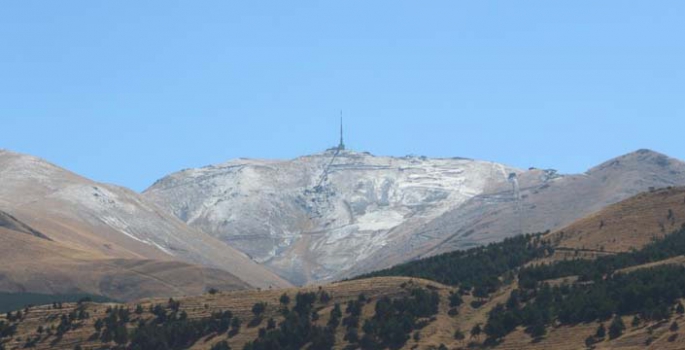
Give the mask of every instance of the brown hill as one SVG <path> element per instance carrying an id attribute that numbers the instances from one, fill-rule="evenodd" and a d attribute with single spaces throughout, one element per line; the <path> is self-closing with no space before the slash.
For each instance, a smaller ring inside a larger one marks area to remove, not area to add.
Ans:
<path id="1" fill-rule="evenodd" d="M 200 294 L 211 288 L 218 288 L 223 290 L 246 289 L 251 287 L 235 276 L 222 270 L 209 268 L 173 260 L 114 259 L 95 252 L 72 248 L 62 243 L 0 227 L 0 255 L 3 262 L 0 266 L 0 290 L 13 293 L 30 292 L 49 294 L 62 294 L 85 293 L 107 296 L 119 300 L 129 300 L 154 296 L 179 296 Z"/>
<path id="2" fill-rule="evenodd" d="M 373 302 L 366 305 L 363 312 L 364 318 L 370 317 L 373 313 L 375 302 L 378 298 L 385 296 L 396 298 L 408 295 L 410 289 L 415 287 L 428 288 L 439 291 L 442 297 L 446 299 L 449 288 L 430 281 L 406 278 L 379 278 L 367 280 L 337 283 L 320 288 L 316 287 L 283 290 L 246 291 L 222 293 L 180 299 L 180 311 L 185 311 L 190 319 L 208 318 L 213 312 L 229 310 L 247 323 L 253 316 L 251 310 L 255 303 L 266 302 L 267 306 L 264 319 L 273 317 L 280 321 L 284 318 L 279 313 L 279 298 L 284 292 L 294 299 L 295 293 L 312 291 L 319 293 L 323 290 L 331 296 L 331 300 L 325 303 L 318 303 L 319 314 L 323 317 L 316 323 L 325 325 L 328 320 L 328 316 L 335 303 L 345 304 L 348 300 L 356 300 L 361 293 Z M 73 349 L 77 343 L 84 349 L 98 348 L 102 346 L 99 340 L 89 340 L 94 331 L 95 318 L 102 318 L 106 309 L 117 304 L 88 304 L 84 305 L 84 309 L 92 316 L 88 319 L 83 320 L 79 328 L 67 333 L 60 339 L 43 334 L 42 339 L 36 344 L 35 349 Z M 46 329 L 59 323 L 60 315 L 69 313 L 77 308 L 77 304 L 65 304 L 62 309 L 57 309 L 49 305 L 31 308 L 18 323 L 18 334 L 5 345 L 9 349 L 24 347 L 24 340 L 35 337 L 39 325 Z M 227 340 L 232 348 L 239 349 L 247 342 L 257 338 L 259 327 L 249 327 L 244 324 L 238 335 L 228 339 L 225 334 L 207 336 L 193 346 L 192 349 L 207 349 L 222 340 Z M 150 299 L 139 302 L 145 311 L 139 318 L 146 319 L 153 316 L 148 312 L 150 306 L 158 304 L 167 305 L 167 299 Z M 339 345 L 335 348 L 341 348 L 346 343 L 343 339 L 342 328 L 340 326 Z M 123 305 L 134 311 L 136 303 Z M 445 315 L 440 315 L 441 321 L 452 322 L 445 319 Z M 0 322 L 4 321 L 4 316 L 0 316 Z M 449 337 L 449 333 L 441 336 Z M 131 328 L 136 324 L 132 321 Z"/>
<path id="3" fill-rule="evenodd" d="M 94 182 L 38 158 L 6 151 L 0 151 L 0 226 L 3 243 L 1 247 L 5 254 L 0 255 L 0 291 L 17 292 L 59 293 L 77 291 L 126 300 L 149 296 L 178 296 L 202 293 L 206 288 L 239 289 L 254 287 L 286 287 L 290 285 L 226 244 L 190 227 L 141 198 L 137 193 L 124 188 Z"/>
<path id="4" fill-rule="evenodd" d="M 208 349 L 222 341 L 227 341 L 232 349 L 242 349 L 245 343 L 259 338 L 259 329 L 266 326 L 266 319 L 273 317 L 278 323 L 284 320 L 280 313 L 279 298 L 284 292 L 292 297 L 298 292 L 314 292 L 318 295 L 324 292 L 331 296 L 330 301 L 316 303 L 316 308 L 321 316 L 314 324 L 326 325 L 334 303 L 344 304 L 357 299 L 361 293 L 370 301 L 363 307 L 360 325 L 374 316 L 377 301 L 382 297 L 401 298 L 408 295 L 410 290 L 417 287 L 437 291 L 441 299 L 438 313 L 426 321 L 426 325 L 400 349 L 437 349 L 443 344 L 449 349 L 465 349 L 479 346 L 483 338 L 470 336 L 468 331 L 474 326 L 485 322 L 488 313 L 496 304 L 504 302 L 514 286 L 505 288 L 490 297 L 486 304 L 477 309 L 469 305 L 473 298 L 466 295 L 464 304 L 458 308 L 459 315 L 451 316 L 448 298 L 452 288 L 425 280 L 395 277 L 385 277 L 331 284 L 321 288 L 315 287 L 297 289 L 231 292 L 177 299 L 180 303 L 179 312 L 186 312 L 190 320 L 206 319 L 213 313 L 229 310 L 244 322 L 236 335 L 229 337 L 225 334 L 208 333 L 189 349 Z M 22 319 L 13 323 L 17 325 L 17 335 L 5 340 L 6 349 L 23 349 L 28 339 L 36 339 L 33 349 L 74 349 L 77 344 L 83 349 L 96 349 L 113 345 L 113 343 L 103 343 L 94 336 L 96 320 L 104 318 L 109 307 L 122 306 L 134 310 L 139 304 L 144 311 L 139 315 L 133 313 L 127 327 L 133 330 L 139 319 L 148 320 L 155 317 L 148 311 L 153 304 L 168 307 L 167 299 L 152 299 L 129 304 L 64 304 L 61 308 L 50 305 L 34 307 L 24 310 Z M 672 320 L 682 325 L 685 321 L 681 315 L 661 322 L 644 323 L 636 327 L 629 326 L 624 335 L 614 340 L 607 339 L 594 345 L 596 349 L 684 349 L 685 341 L 681 331 L 669 331 Z M 495 348 L 508 350 L 533 349 L 585 349 L 584 340 L 597 331 L 598 322 L 568 327 L 552 327 L 541 341 L 535 341 L 521 329 L 510 334 Z M 43 332 L 39 334 L 36 329 L 56 329 L 62 316 L 81 309 L 90 314 L 88 319 L 74 321 L 79 326 L 60 337 Z M 263 320 L 257 327 L 248 323 L 254 318 L 251 309 L 258 302 L 267 302 Z M 337 331 L 334 349 L 344 349 L 350 344 L 344 339 L 345 327 L 340 325 Z M 458 329 L 465 333 L 465 339 L 458 340 L 453 336 Z M 0 322 L 6 321 L 5 316 L 0 316 Z M 629 325 L 631 320 L 627 318 L 623 321 Z M 360 337 L 364 332 L 360 326 Z"/>
<path id="5" fill-rule="evenodd" d="M 628 199 L 607 207 L 560 230 L 552 233 L 545 237 L 552 240 L 558 248 L 573 250 L 590 250 L 612 252 L 624 252 L 642 247 L 655 239 L 675 231 L 685 224 L 685 187 L 672 187 L 670 188 L 658 189 L 639 194 Z"/>

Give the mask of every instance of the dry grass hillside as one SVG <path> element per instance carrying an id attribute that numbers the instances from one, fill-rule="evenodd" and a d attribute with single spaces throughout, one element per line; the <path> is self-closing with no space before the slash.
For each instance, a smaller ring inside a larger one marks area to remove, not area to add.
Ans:
<path id="1" fill-rule="evenodd" d="M 590 251 L 611 253 L 624 252 L 639 248 L 680 228 L 685 222 L 685 187 L 671 187 L 642 193 L 621 202 L 611 205 L 560 230 L 549 234 L 545 238 L 550 239 L 556 247 L 566 250 Z"/>
<path id="2" fill-rule="evenodd" d="M 550 240 L 557 250 L 554 256 L 540 259 L 528 265 L 534 265 L 570 259 L 590 259 L 639 249 L 652 242 L 676 231 L 685 225 L 685 187 L 670 187 L 661 189 L 654 189 L 609 206 L 560 230 L 547 234 L 544 238 Z M 632 317 L 624 317 L 624 323 L 629 326 L 622 336 L 613 340 L 604 340 L 589 347 L 584 344 L 586 338 L 595 334 L 600 323 L 596 322 L 571 326 L 562 326 L 550 329 L 542 341 L 532 342 L 531 338 L 520 329 L 506 337 L 503 342 L 497 349 L 601 349 L 685 349 L 685 340 L 680 330 L 671 330 L 670 326 L 674 321 L 681 326 L 685 324 L 685 320 L 682 315 L 675 315 L 669 320 L 630 326 Z M 685 256 L 677 256 L 659 261 L 617 270 L 626 273 L 667 265 L 685 265 Z M 576 282 L 578 276 L 570 276 L 559 280 L 547 281 L 554 285 Z"/>
<path id="3" fill-rule="evenodd" d="M 543 350 L 552 349 L 556 350 L 609 349 L 636 350 L 640 349 L 657 350 L 667 350 L 685 349 L 685 332 L 679 330 L 673 331 L 669 329 L 672 322 L 676 322 L 681 327 L 685 324 L 685 320 L 681 315 L 661 322 L 644 324 L 634 327 L 630 325 L 632 318 L 626 317 L 623 321 L 627 325 L 627 329 L 621 337 L 611 340 L 607 338 L 589 347 L 585 345 L 585 338 L 595 335 L 600 323 L 594 323 L 582 324 L 571 327 L 560 327 L 552 329 L 542 341 L 535 342 L 522 330 L 518 330 L 506 337 L 502 344 L 495 348 L 502 350 Z"/>
<path id="4" fill-rule="evenodd" d="M 105 295 L 118 300 L 130 300 L 158 295 L 175 296 L 195 295 L 203 293 L 210 288 L 233 289 L 248 289 L 248 285 L 229 273 L 221 270 L 208 268 L 172 260 L 122 259 L 108 258 L 95 252 L 76 249 L 61 243 L 0 227 L 0 254 L 7 263 L 0 264 L 0 290 L 13 293 L 32 292 L 51 294 L 85 293 L 97 295 Z"/>
<path id="5" fill-rule="evenodd" d="M 95 182 L 36 157 L 0 150 L 0 252 L 0 292 L 28 292 L 46 294 L 83 293 L 106 296 L 118 300 L 130 300 L 152 296 L 163 297 L 201 294 L 211 287 L 240 290 L 248 288 L 288 287 L 290 284 L 226 244 L 192 228 L 143 199 L 139 194 L 121 187 Z"/>
<path id="6" fill-rule="evenodd" d="M 440 315 L 423 330 L 427 333 L 422 342 L 431 343 L 451 340 L 456 320 L 447 315 L 446 299 L 451 288 L 429 281 L 406 278 L 394 278 L 390 277 L 337 283 L 321 287 L 279 290 L 222 292 L 194 297 L 180 298 L 180 310 L 187 312 L 189 319 L 208 318 L 213 312 L 229 310 L 244 321 L 238 334 L 230 338 L 225 334 L 219 335 L 213 334 L 205 337 L 195 344 L 191 349 L 209 349 L 213 345 L 226 339 L 232 348 L 239 349 L 247 342 L 257 338 L 259 328 L 264 327 L 267 319 L 273 317 L 279 322 L 283 320 L 279 310 L 279 297 L 285 293 L 294 299 L 296 292 L 320 292 L 324 291 L 330 295 L 330 301 L 325 303 L 317 302 L 317 309 L 321 317 L 317 324 L 326 324 L 329 314 L 335 303 L 344 304 L 351 300 L 355 300 L 363 293 L 370 301 L 364 308 L 362 318 L 368 318 L 374 314 L 375 301 L 384 296 L 396 298 L 408 295 L 411 289 L 419 287 L 439 291 L 441 298 Z M 85 303 L 82 308 L 90 314 L 90 318 L 81 321 L 79 328 L 68 332 L 59 340 L 54 336 L 47 336 L 44 332 L 34 349 L 72 349 L 79 343 L 83 349 L 96 349 L 103 345 L 98 341 L 88 341 L 94 332 L 94 324 L 97 318 L 103 318 L 106 309 L 119 304 L 103 304 Z M 59 324 L 61 315 L 70 313 L 77 308 L 78 304 L 64 304 L 61 309 L 49 305 L 30 308 L 18 325 L 18 334 L 5 344 L 7 349 L 23 348 L 27 338 L 33 338 L 38 335 L 36 331 L 41 325 L 46 329 Z M 158 304 L 167 305 L 167 299 L 146 299 L 138 302 L 123 305 L 133 310 L 139 303 L 145 311 L 142 315 L 134 315 L 129 327 L 133 328 L 138 318 L 146 319 L 153 317 L 148 311 L 150 306 Z M 264 316 L 264 320 L 258 327 L 246 325 L 253 317 L 251 310 L 254 304 L 259 302 L 266 302 L 267 306 Z M 335 348 L 343 348 L 346 343 L 343 339 L 342 326 Z"/>
<path id="7" fill-rule="evenodd" d="M 259 337 L 259 329 L 265 327 L 268 318 L 273 317 L 279 322 L 284 320 L 279 311 L 279 298 L 284 292 L 292 297 L 298 292 L 328 293 L 332 298 L 326 303 L 317 302 L 316 307 L 321 317 L 315 324 L 324 325 L 328 322 L 329 314 L 335 303 L 343 304 L 364 294 L 370 301 L 362 310 L 362 321 L 373 316 L 376 301 L 383 296 L 397 298 L 408 295 L 410 290 L 417 287 L 438 291 L 441 300 L 438 314 L 427 320 L 428 324 L 419 331 L 419 340 L 409 339 L 403 349 L 438 349 L 442 344 L 448 349 L 480 348 L 484 337 L 471 337 L 468 331 L 477 324 L 484 324 L 489 310 L 497 304 L 505 301 L 514 286 L 510 286 L 491 296 L 485 305 L 477 309 L 470 306 L 471 297 L 467 296 L 463 305 L 459 307 L 459 315 L 450 316 L 448 302 L 449 292 L 454 289 L 430 281 L 398 277 L 384 277 L 338 283 L 320 287 L 280 290 L 229 292 L 180 299 L 180 311 L 185 311 L 190 319 L 208 318 L 213 312 L 230 310 L 236 316 L 244 321 L 238 333 L 231 337 L 226 334 L 209 334 L 204 336 L 190 348 L 195 349 L 208 349 L 222 341 L 227 341 L 232 349 L 242 349 L 244 344 Z M 77 304 L 65 304 L 58 308 L 49 305 L 29 308 L 18 323 L 18 333 L 3 345 L 8 349 L 23 349 L 28 339 L 37 339 L 33 349 L 73 349 L 78 345 L 83 349 L 97 349 L 114 347 L 114 343 L 104 344 L 93 338 L 95 320 L 105 317 L 107 308 L 119 306 L 118 304 L 102 304 L 84 303 L 80 307 L 90 314 L 90 318 L 76 322 L 79 326 L 59 338 L 36 331 L 42 326 L 44 330 L 59 327 L 60 317 L 80 308 Z M 628 328 L 622 337 L 612 340 L 606 339 L 594 345 L 596 349 L 685 349 L 685 337 L 680 330 L 673 331 L 669 329 L 673 321 L 685 326 L 685 318 L 676 315 L 672 320 L 631 326 L 629 317 L 624 320 Z M 508 350 L 521 349 L 586 349 L 585 339 L 596 332 L 598 322 L 574 326 L 551 328 L 542 340 L 535 341 L 521 329 L 510 334 L 495 348 Z M 133 315 L 128 327 L 132 330 L 140 319 L 150 319 L 154 316 L 148 311 L 151 305 L 167 305 L 167 299 L 148 299 L 123 305 L 133 311 L 140 304 L 145 312 Z M 258 325 L 248 325 L 254 317 L 251 311 L 253 304 L 266 301 L 267 305 L 262 322 Z M 337 333 L 335 349 L 345 349 L 349 344 L 344 338 L 344 327 L 340 326 Z M 454 335 L 456 329 L 463 330 L 466 337 L 462 340 L 455 340 Z M 0 316 L 0 322 L 4 320 L 4 316 Z"/>

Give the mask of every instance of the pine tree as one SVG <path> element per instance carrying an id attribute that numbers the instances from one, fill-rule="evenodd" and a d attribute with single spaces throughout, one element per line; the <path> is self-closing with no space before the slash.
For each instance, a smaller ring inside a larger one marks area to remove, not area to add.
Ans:
<path id="1" fill-rule="evenodd" d="M 102 329 L 104 324 L 102 320 L 101 319 L 97 319 L 95 323 L 94 322 L 94 327 L 97 332 L 100 332 Z"/>
<path id="2" fill-rule="evenodd" d="M 455 341 L 456 340 L 462 342 L 465 338 L 465 336 L 463 332 L 459 329 L 457 329 L 454 334 Z"/>
<path id="3" fill-rule="evenodd" d="M 449 299 L 450 303 L 450 307 L 454 308 L 459 306 L 462 305 L 463 301 L 462 297 L 458 294 L 460 293 L 452 292 L 451 291 Z"/>
<path id="4" fill-rule="evenodd" d="M 270 318 L 267 323 L 267 329 L 270 330 L 275 329 L 276 327 L 276 321 L 272 318 Z"/>
<path id="5" fill-rule="evenodd" d="M 342 317 L 342 313 L 340 305 L 336 303 L 334 307 L 331 311 L 329 320 L 328 325 L 329 326 L 334 328 L 338 326 L 340 322 L 340 318 Z"/>
<path id="6" fill-rule="evenodd" d="M 591 348 L 592 346 L 596 341 L 594 337 L 590 336 L 588 336 L 585 340 L 585 344 L 587 348 Z"/>
<path id="7" fill-rule="evenodd" d="M 267 304 L 263 302 L 259 302 L 259 303 L 254 304 L 252 308 L 252 313 L 257 317 L 259 317 L 265 312 Z"/>
<path id="8" fill-rule="evenodd" d="M 231 322 L 231 328 L 234 330 L 239 330 L 241 326 L 242 322 L 241 321 L 238 317 L 234 317 Z"/>
<path id="9" fill-rule="evenodd" d="M 226 341 L 222 341 L 212 346 L 211 350 L 232 350 Z"/>
<path id="10" fill-rule="evenodd" d="M 128 331 L 125 326 L 120 324 L 121 325 L 118 325 L 114 334 L 114 339 L 113 339 L 117 344 L 122 345 L 128 343 Z"/>
<path id="11" fill-rule="evenodd" d="M 471 330 L 470 335 L 471 333 L 471 338 L 476 338 L 478 339 L 482 333 L 482 328 L 480 324 L 476 324 Z"/>
<path id="12" fill-rule="evenodd" d="M 624 330 L 625 330 L 625 326 L 620 316 L 616 316 L 618 317 L 615 317 L 609 328 L 609 333 L 610 339 L 615 339 L 621 336 L 622 335 Z"/>
<path id="13" fill-rule="evenodd" d="M 596 332 L 596 337 L 602 339 L 606 336 L 606 329 L 604 325 L 605 324 L 600 324 Z"/>
<path id="14" fill-rule="evenodd" d="M 534 338 L 539 338 L 543 337 L 546 333 L 546 328 L 544 323 L 540 322 L 535 322 L 535 323 L 529 330 L 530 335 Z"/>
<path id="15" fill-rule="evenodd" d="M 240 329 L 242 322 L 238 317 L 234 317 L 231 321 L 231 328 L 228 334 L 229 334 L 229 337 L 232 337 L 236 335 L 240 332 Z"/>

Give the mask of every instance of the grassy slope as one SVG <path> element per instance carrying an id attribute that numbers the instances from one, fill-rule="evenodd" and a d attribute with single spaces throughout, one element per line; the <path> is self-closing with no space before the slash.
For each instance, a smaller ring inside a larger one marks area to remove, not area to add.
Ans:
<path id="1" fill-rule="evenodd" d="M 549 234 L 545 238 L 552 240 L 558 248 L 573 250 L 603 251 L 610 252 L 626 252 L 632 249 L 639 248 L 650 242 L 655 238 L 659 238 L 680 228 L 685 222 L 685 188 L 681 187 L 662 189 L 640 194 L 618 203 L 607 207 L 560 230 Z"/>
<path id="2" fill-rule="evenodd" d="M 129 300 L 151 296 L 177 296 L 202 294 L 208 287 L 216 287 L 222 289 L 247 289 L 247 285 L 229 273 L 219 270 L 201 267 L 178 261 L 157 261 L 137 259 L 115 259 L 104 257 L 95 252 L 76 249 L 61 243 L 48 240 L 0 227 L 0 255 L 5 263 L 0 264 L 0 290 L 12 293 L 31 291 L 40 294 L 81 294 L 104 295 L 116 300 Z"/>

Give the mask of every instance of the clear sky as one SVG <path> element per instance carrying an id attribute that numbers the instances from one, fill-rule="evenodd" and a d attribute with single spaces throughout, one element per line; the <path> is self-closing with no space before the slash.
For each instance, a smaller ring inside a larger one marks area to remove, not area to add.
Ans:
<path id="1" fill-rule="evenodd" d="M 290 158 L 319 151 L 336 144 L 338 110 L 345 110 L 348 147 L 383 155 L 461 156 L 495 161 L 521 167 L 553 167 L 565 172 L 581 172 L 604 160 L 642 147 L 685 159 L 685 1 L 367 1 L 7 1 L 0 10 L 0 148 L 37 155 L 88 177 L 141 190 L 170 172 L 240 157 Z"/>

